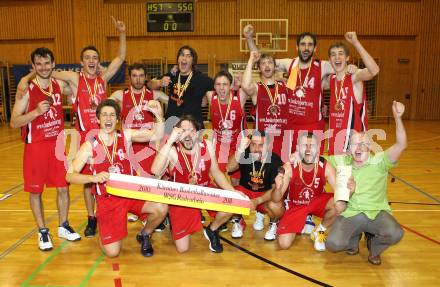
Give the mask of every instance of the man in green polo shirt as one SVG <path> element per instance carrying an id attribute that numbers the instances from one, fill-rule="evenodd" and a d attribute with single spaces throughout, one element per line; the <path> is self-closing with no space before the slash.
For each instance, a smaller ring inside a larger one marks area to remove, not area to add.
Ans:
<path id="1" fill-rule="evenodd" d="M 350 143 L 349 155 L 336 157 L 328 161 L 335 165 L 352 165 L 352 175 L 356 183 L 356 188 L 345 209 L 333 224 L 332 229 L 326 241 L 326 248 L 335 252 L 345 250 L 347 254 L 352 255 L 359 253 L 359 241 L 364 231 L 366 235 L 369 252 L 368 261 L 372 264 L 377 265 L 381 264 L 380 254 L 390 246 L 399 242 L 403 235 L 403 230 L 391 214 L 391 209 L 388 204 L 387 191 L 387 178 L 388 172 L 397 162 L 402 153 L 407 146 L 407 138 L 402 119 L 405 107 L 402 103 L 394 101 L 392 107 L 393 114 L 396 125 L 396 143 L 384 152 L 370 154 L 371 144 L 368 134 L 356 132 L 351 136 Z"/>

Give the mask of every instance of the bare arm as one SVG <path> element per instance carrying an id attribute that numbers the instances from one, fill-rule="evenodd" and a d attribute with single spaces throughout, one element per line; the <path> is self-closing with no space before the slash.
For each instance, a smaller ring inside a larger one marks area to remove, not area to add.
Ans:
<path id="1" fill-rule="evenodd" d="M 81 171 L 85 165 L 93 156 L 93 151 L 91 143 L 87 141 L 81 145 L 80 149 L 76 155 L 71 165 L 70 165 L 66 175 L 66 181 L 70 183 L 77 184 L 98 183 L 102 183 L 106 181 L 109 177 L 109 173 L 105 172 L 102 172 L 98 174 L 94 175 L 80 174 Z"/>
<path id="2" fill-rule="evenodd" d="M 209 140 L 206 140 L 208 151 L 210 155 L 211 161 L 210 172 L 216 183 L 220 188 L 227 190 L 234 190 L 233 186 L 230 183 L 226 178 L 223 172 L 219 169 L 216 157 L 214 148 L 212 144 Z"/>
<path id="3" fill-rule="evenodd" d="M 236 151 L 235 154 L 230 156 L 227 164 L 226 169 L 228 172 L 232 172 L 238 169 L 239 167 L 239 161 L 241 157 L 244 153 L 246 149 L 250 144 L 250 139 L 247 137 L 241 137 L 240 140 L 239 146 Z"/>
<path id="4" fill-rule="evenodd" d="M 246 39 L 247 44 L 250 51 L 258 51 L 258 49 L 253 38 L 254 31 L 254 27 L 250 24 L 249 24 L 245 26 L 243 30 L 243 34 Z"/>
<path id="5" fill-rule="evenodd" d="M 162 109 L 159 102 L 153 100 L 148 101 L 148 106 L 147 110 L 151 112 L 155 115 L 156 119 L 156 123 L 154 125 L 152 129 L 145 129 L 135 130 L 131 129 L 125 130 L 125 136 L 128 141 L 137 142 L 142 142 L 155 141 L 159 140 L 163 137 L 164 131 L 164 122 Z"/>
<path id="6" fill-rule="evenodd" d="M 156 176 L 160 176 L 164 173 L 168 166 L 172 167 L 176 165 L 178 159 L 177 152 L 173 145 L 177 140 L 179 140 L 183 133 L 183 129 L 175 127 L 167 141 L 162 147 L 156 155 L 151 168 L 152 173 L 156 175 Z"/>
<path id="7" fill-rule="evenodd" d="M 117 102 L 120 107 L 122 108 L 123 95 L 123 91 L 122 90 L 118 90 L 114 92 L 113 92 L 109 98 L 112 99 Z"/>
<path id="8" fill-rule="evenodd" d="M 287 191 L 290 181 L 292 177 L 292 171 L 291 166 L 288 162 L 283 165 L 284 170 L 284 174 L 280 173 L 279 172 L 277 176 L 275 179 L 275 186 L 273 191 L 271 195 L 271 200 L 274 202 L 280 202 L 283 200 L 285 192 Z"/>
<path id="9" fill-rule="evenodd" d="M 49 102 L 47 100 L 41 101 L 35 109 L 26 113 L 28 107 L 29 101 L 29 92 L 27 92 L 23 95 L 17 94 L 11 117 L 10 126 L 13 128 L 18 128 L 24 126 L 49 110 L 50 106 Z"/>
<path id="10" fill-rule="evenodd" d="M 154 100 L 156 100 L 162 103 L 167 104 L 168 104 L 169 99 L 168 95 L 167 95 L 163 92 L 159 90 L 153 90 L 153 96 Z"/>
<path id="11" fill-rule="evenodd" d="M 257 98 L 258 87 L 256 83 L 253 81 L 252 74 L 252 69 L 253 65 L 257 62 L 260 56 L 260 54 L 259 53 L 255 51 L 251 51 L 249 59 L 245 70 L 243 74 L 242 84 L 241 86 L 244 92 L 249 95 L 252 99 L 254 105 L 256 104 Z"/>
<path id="12" fill-rule="evenodd" d="M 248 98 L 249 98 L 248 94 L 241 88 L 240 87 L 238 94 L 239 92 L 241 107 L 244 112 L 244 108 Z"/>
<path id="13" fill-rule="evenodd" d="M 288 72 L 289 69 L 292 63 L 295 59 L 285 58 L 281 59 L 276 59 L 276 69 L 282 72 Z"/>
<path id="14" fill-rule="evenodd" d="M 346 40 L 355 47 L 355 48 L 360 55 L 366 67 L 367 68 L 357 70 L 353 77 L 353 83 L 367 81 L 371 79 L 379 73 L 379 67 L 375 61 L 369 53 L 365 49 L 360 42 L 357 37 L 356 32 L 347 32 L 345 35 Z"/>
<path id="15" fill-rule="evenodd" d="M 79 78 L 79 73 L 71 71 L 57 71 L 53 70 L 51 76 L 52 74 L 52 77 L 58 80 L 66 82 L 71 88 L 74 93 L 77 90 Z"/>
<path id="16" fill-rule="evenodd" d="M 386 150 L 386 152 L 390 158 L 391 162 L 396 163 L 399 159 L 402 153 L 407 147 L 407 137 L 405 128 L 402 120 L 402 116 L 406 107 L 400 102 L 393 101 L 393 105 L 392 108 L 396 126 L 396 143 Z"/>
<path id="17" fill-rule="evenodd" d="M 103 72 L 102 77 L 106 84 L 113 76 L 114 76 L 125 60 L 126 56 L 126 30 L 124 22 L 117 20 L 113 17 L 112 16 L 112 20 L 115 26 L 119 33 L 119 47 L 118 56 L 112 60 L 112 61 L 106 70 Z"/>
<path id="18" fill-rule="evenodd" d="M 33 71 L 21 78 L 17 86 L 16 95 L 16 97 L 20 97 L 24 95 L 27 91 L 29 86 L 29 82 L 34 78 L 35 78 L 36 73 Z"/>

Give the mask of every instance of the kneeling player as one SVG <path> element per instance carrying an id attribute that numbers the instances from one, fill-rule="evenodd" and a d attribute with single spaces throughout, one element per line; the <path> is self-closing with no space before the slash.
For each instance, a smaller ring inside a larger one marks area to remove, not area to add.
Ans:
<path id="1" fill-rule="evenodd" d="M 327 235 L 326 231 L 334 221 L 337 215 L 332 193 L 326 193 L 324 188 L 327 180 L 333 188 L 335 185 L 335 169 L 330 165 L 328 165 L 325 159 L 319 156 L 319 142 L 316 136 L 311 133 L 303 133 L 298 137 L 297 152 L 302 160 L 296 166 L 290 163 L 286 163 L 283 167 L 284 173 L 280 172 L 275 180 L 276 187 L 272 194 L 272 201 L 277 202 L 281 212 L 285 211 L 279 222 L 278 229 L 278 242 L 281 249 L 288 249 L 292 244 L 297 233 L 300 233 L 303 228 L 307 215 L 310 214 L 323 218 L 321 223 L 314 230 L 311 235 L 316 251 L 325 251 L 325 242 Z M 288 204 L 286 210 L 282 202 L 289 187 L 287 199 Z M 348 186 L 350 190 L 354 190 L 354 183 L 350 181 Z"/>
<path id="2" fill-rule="evenodd" d="M 154 113 L 158 121 L 153 130 L 135 130 L 127 129 L 122 133 L 117 132 L 116 127 L 120 114 L 120 107 L 114 100 L 108 99 L 100 103 L 97 108 L 96 113 L 100 129 L 97 135 L 84 143 L 77 154 L 66 176 L 68 182 L 79 184 L 93 183 L 93 191 L 97 205 L 97 215 L 99 231 L 103 251 L 109 258 L 118 256 L 122 248 L 122 239 L 127 236 L 127 213 L 131 212 L 137 215 L 148 214 L 148 221 L 141 233 L 141 254 L 146 257 L 154 255 L 150 237 L 156 226 L 162 222 L 168 210 L 165 204 L 151 202 L 114 196 L 107 193 L 105 183 L 109 178 L 109 173 L 132 174 L 132 169 L 127 154 L 127 147 L 133 142 L 143 142 L 155 140 L 161 137 L 163 132 L 163 120 L 159 103 L 155 101 L 149 101 L 149 110 Z M 91 174 L 84 174 L 80 173 L 87 162 L 90 162 Z"/>

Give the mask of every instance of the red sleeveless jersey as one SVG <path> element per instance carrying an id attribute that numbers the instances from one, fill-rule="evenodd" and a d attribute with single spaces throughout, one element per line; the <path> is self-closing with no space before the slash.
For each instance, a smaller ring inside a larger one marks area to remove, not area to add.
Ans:
<path id="1" fill-rule="evenodd" d="M 230 108 L 228 114 L 226 114 L 227 110 L 228 104 L 222 104 L 219 99 L 218 95 L 214 92 L 212 96 L 211 105 L 210 111 L 211 115 L 212 126 L 214 131 L 215 137 L 216 142 L 221 143 L 225 143 L 229 144 L 234 147 L 234 149 L 241 132 L 244 130 L 245 116 L 241 105 L 239 93 L 238 91 L 234 91 L 232 96 Z"/>
<path id="2" fill-rule="evenodd" d="M 321 60 L 314 60 L 311 64 L 310 68 L 299 69 L 295 89 L 291 91 L 292 95 L 288 99 L 289 111 L 291 123 L 294 124 L 304 125 L 318 122 L 323 120 L 322 111 L 323 100 L 321 78 L 322 73 L 321 70 Z M 288 72 L 289 76 L 294 62 L 293 59 Z"/>
<path id="3" fill-rule="evenodd" d="M 211 180 L 209 175 L 210 171 L 211 163 L 211 156 L 209 153 L 205 140 L 201 141 L 203 142 L 198 143 L 199 150 L 199 154 L 198 159 L 195 165 L 195 173 L 197 176 L 197 185 L 204 186 L 209 186 Z M 176 144 L 176 149 L 178 156 L 178 160 L 176 164 L 171 173 L 175 182 L 184 183 L 189 184 L 190 171 L 187 167 L 184 158 L 182 154 L 184 149 L 180 144 Z M 193 156 L 186 154 L 188 161 L 190 165 L 190 169 L 192 169 L 194 162 L 194 154 Z"/>
<path id="4" fill-rule="evenodd" d="M 93 79 L 89 79 L 80 72 L 79 77 L 77 93 L 76 97 L 74 99 L 73 108 L 76 114 L 77 114 L 76 129 L 80 131 L 89 131 L 93 129 L 99 129 L 99 124 L 97 123 L 96 112 L 96 107 L 92 107 L 92 98 L 90 93 L 94 93 L 95 79 L 97 82 L 97 86 L 95 99 L 95 104 L 96 106 L 102 101 L 106 99 L 105 85 L 104 80 L 100 77 Z M 91 91 L 89 93 L 88 85 Z"/>
<path id="5" fill-rule="evenodd" d="M 291 129 L 288 125 L 289 115 L 289 107 L 287 102 L 287 98 L 289 94 L 285 83 L 280 81 L 276 81 L 279 95 L 276 101 L 276 105 L 280 108 L 279 109 L 277 114 L 272 113 L 270 109 L 272 104 L 270 96 L 261 82 L 258 82 L 258 89 L 256 109 L 256 130 L 266 130 L 266 137 L 269 133 L 274 136 L 273 142 L 272 151 L 282 158 L 284 160 L 281 152 L 284 144 L 285 153 L 289 153 L 286 155 L 290 155 L 291 147 L 291 139 L 290 134 L 284 132 Z M 269 89 L 272 95 L 275 96 L 275 85 L 271 85 Z"/>
<path id="6" fill-rule="evenodd" d="M 360 131 L 367 131 L 367 109 L 365 88 L 363 91 L 362 103 L 357 103 L 354 95 L 352 79 L 352 75 L 346 74 L 344 81 L 343 79 L 342 92 L 341 89 L 341 81 L 337 80 L 336 75 L 331 75 L 330 80 L 330 113 L 329 128 L 333 131 L 333 135 L 329 138 L 329 155 L 339 154 L 347 151 L 349 140 L 351 130 Z M 340 99 L 340 104 L 337 111 L 336 107 L 337 105 L 336 93 Z"/>
<path id="7" fill-rule="evenodd" d="M 26 125 L 22 127 L 22 138 L 25 143 L 31 143 L 40 142 L 46 140 L 56 140 L 59 133 L 64 131 L 64 117 L 61 96 L 61 89 L 57 81 L 51 78 L 52 92 L 51 96 L 52 102 L 48 111 L 42 115 L 39 116 Z M 29 100 L 27 112 L 31 111 L 37 108 L 39 102 L 43 101 L 48 99 L 48 95 L 44 94 L 36 84 L 35 80 L 32 80 L 29 86 Z M 45 89 L 48 93 L 49 88 Z"/>
<path id="8" fill-rule="evenodd" d="M 133 102 L 131 94 L 132 92 L 132 88 L 131 86 L 123 91 L 121 116 L 124 129 L 150 129 L 154 123 L 155 119 L 154 115 L 150 112 L 145 110 L 147 106 L 149 100 L 153 100 L 153 92 L 144 87 L 144 96 L 141 107 L 141 112 L 139 115 L 136 111 L 135 105 Z M 133 93 L 137 105 L 139 105 L 142 93 Z"/>
<path id="9" fill-rule="evenodd" d="M 289 191 L 288 198 L 293 205 L 308 205 L 313 198 L 326 191 L 324 189 L 326 183 L 325 172 L 327 162 L 324 158 L 320 157 L 317 166 L 317 171 L 314 179 L 315 169 L 309 172 L 302 170 L 302 180 L 300 174 L 300 165 L 294 168 L 291 163 L 292 172 L 292 176 L 291 180 L 289 184 Z"/>
<path id="10" fill-rule="evenodd" d="M 113 166 L 116 168 L 112 172 L 123 174 L 132 175 L 132 169 L 126 151 L 126 144 L 125 139 L 123 133 L 117 133 L 117 146 L 116 153 L 113 159 Z M 93 162 L 90 166 L 93 175 L 97 174 L 101 172 L 108 172 L 111 165 L 106 155 L 105 151 L 101 142 L 97 136 L 91 140 L 93 151 Z M 93 193 L 97 195 L 103 195 L 107 194 L 106 189 L 105 183 L 101 184 L 93 184 Z M 113 144 L 111 146 L 107 146 L 108 151 L 112 154 Z"/>

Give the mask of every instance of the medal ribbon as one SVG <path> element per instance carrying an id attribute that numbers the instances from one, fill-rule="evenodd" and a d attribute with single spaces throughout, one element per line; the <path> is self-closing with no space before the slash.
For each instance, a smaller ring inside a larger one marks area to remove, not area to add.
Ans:
<path id="1" fill-rule="evenodd" d="M 314 167 L 314 173 L 313 178 L 310 184 L 308 184 L 304 181 L 303 177 L 303 173 L 302 162 L 299 164 L 299 168 L 300 178 L 304 185 L 308 186 L 306 187 L 311 187 L 314 183 L 317 174 L 318 168 L 318 164 L 319 163 L 315 162 Z"/>
<path id="2" fill-rule="evenodd" d="M 47 91 L 41 87 L 41 85 L 38 79 L 38 77 L 36 77 L 34 82 L 38 88 L 39 88 L 42 93 L 49 97 L 52 97 L 53 89 L 52 85 L 52 81 L 50 77 L 49 79 L 49 83 L 48 90 L 50 91 Z"/>
<path id="3" fill-rule="evenodd" d="M 181 98 L 188 87 L 190 83 L 191 77 L 192 79 L 193 72 L 190 72 L 189 76 L 188 77 L 183 86 L 181 86 L 181 77 L 180 72 L 178 76 L 178 80 L 177 89 L 178 89 L 177 94 L 179 100 Z"/>
<path id="4" fill-rule="evenodd" d="M 197 166 L 199 153 L 199 149 L 198 147 L 195 153 L 193 162 L 191 168 L 191 164 L 188 159 L 188 158 L 183 149 L 183 147 L 179 142 L 180 148 L 180 153 L 181 153 L 188 171 L 190 172 L 190 176 L 194 176 L 195 174 L 195 167 Z"/>
<path id="5" fill-rule="evenodd" d="M 304 79 L 304 82 L 301 82 L 301 68 L 298 69 L 299 77 L 299 83 L 301 88 L 305 88 L 305 86 L 303 85 L 307 84 L 308 77 L 311 70 L 311 68 L 313 64 L 313 58 L 312 58 L 306 75 Z"/>
<path id="6" fill-rule="evenodd" d="M 97 77 L 95 78 L 94 83 L 94 90 L 92 94 L 91 88 L 86 77 L 84 76 L 85 81 L 88 92 L 92 100 L 92 103 L 95 103 L 95 100 L 98 88 L 98 81 Z"/>
<path id="7" fill-rule="evenodd" d="M 340 101 L 343 90 L 344 80 L 345 82 L 346 75 L 345 74 L 342 80 L 341 79 L 340 89 L 339 87 L 339 91 L 338 93 L 337 76 L 335 76 L 335 95 L 336 103 L 337 105 Z"/>
<path id="8" fill-rule="evenodd" d="M 273 96 L 269 88 L 266 84 L 262 82 L 262 84 L 266 90 L 267 93 L 269 97 L 272 104 L 271 105 L 271 106 L 275 106 L 276 105 L 276 101 L 279 95 L 278 92 L 278 83 L 279 82 L 275 81 L 275 95 Z"/>
<path id="9" fill-rule="evenodd" d="M 137 112 L 140 113 L 142 109 L 143 100 L 145 95 L 145 89 L 146 91 L 145 85 L 142 90 L 141 97 L 139 103 L 137 103 L 134 94 L 133 89 L 134 88 L 130 87 L 130 93 L 132 100 L 133 104 L 135 107 Z"/>
<path id="10" fill-rule="evenodd" d="M 110 157 L 110 153 L 107 146 L 99 134 L 98 133 L 98 138 L 100 141 L 106 154 L 106 156 L 112 166 L 113 164 L 114 156 L 115 156 L 117 148 L 117 137 L 116 133 L 114 133 L 113 146 L 112 154 Z"/>
<path id="11" fill-rule="evenodd" d="M 252 160 L 253 176 L 259 178 L 260 178 L 263 168 L 266 162 L 267 156 L 268 155 L 266 155 L 261 164 L 261 166 L 258 172 L 259 173 L 256 173 L 255 166 L 255 162 L 253 158 L 252 156 Z"/>
<path id="12" fill-rule="evenodd" d="M 217 96 L 217 101 L 222 122 L 226 121 L 229 113 L 232 101 L 232 97 L 233 97 L 232 93 L 230 93 L 229 98 L 228 104 L 225 115 L 223 118 L 222 107 L 221 109 L 220 98 L 218 94 Z"/>

